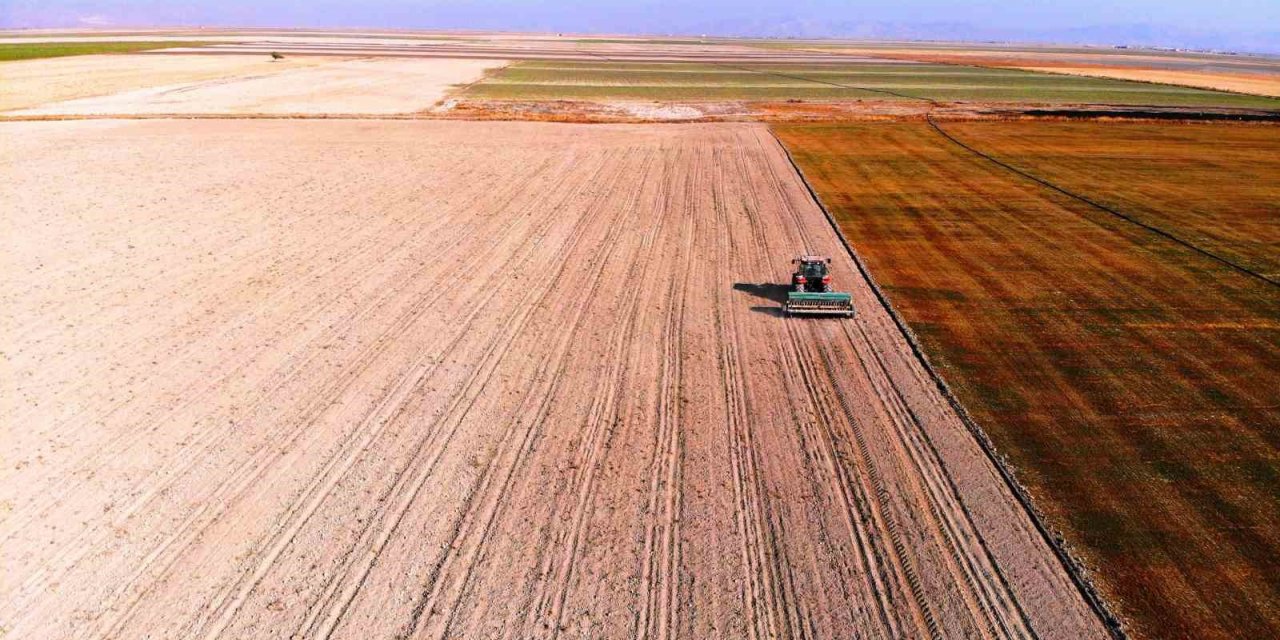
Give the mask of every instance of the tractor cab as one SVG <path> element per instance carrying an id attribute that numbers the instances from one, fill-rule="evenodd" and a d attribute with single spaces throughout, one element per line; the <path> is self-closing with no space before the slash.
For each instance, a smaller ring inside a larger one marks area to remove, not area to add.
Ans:
<path id="1" fill-rule="evenodd" d="M 821 292 L 829 291 L 831 279 L 828 266 L 831 259 L 815 256 L 803 256 L 792 261 L 800 266 L 793 275 L 793 290 L 798 291 Z"/>

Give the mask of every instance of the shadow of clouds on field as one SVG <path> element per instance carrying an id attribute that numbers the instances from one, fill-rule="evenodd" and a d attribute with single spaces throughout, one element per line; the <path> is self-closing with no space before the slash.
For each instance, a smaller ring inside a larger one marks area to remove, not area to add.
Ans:
<path id="1" fill-rule="evenodd" d="M 778 303 L 786 302 L 787 297 L 787 293 L 789 289 L 788 285 L 768 283 L 755 284 L 753 283 L 735 283 L 732 288 L 736 291 L 740 291 L 745 292 L 756 297 Z"/>

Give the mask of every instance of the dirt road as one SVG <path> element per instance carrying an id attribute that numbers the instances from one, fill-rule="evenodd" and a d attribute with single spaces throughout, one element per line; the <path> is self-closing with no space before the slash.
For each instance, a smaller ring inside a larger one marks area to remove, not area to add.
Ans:
<path id="1" fill-rule="evenodd" d="M 0 199 L 11 204 L 2 220 L 3 457 L 0 473 L 0 623 L 12 638 L 165 637 L 598 637 L 603 638 L 1100 637 L 1103 630 L 997 474 L 908 350 L 766 129 L 752 125 L 583 126 L 528 123 L 153 120 L 2 123 Z M 852 290 L 861 315 L 855 320 L 788 319 L 776 312 L 790 257 L 805 252 L 833 255 L 837 281 Z"/>

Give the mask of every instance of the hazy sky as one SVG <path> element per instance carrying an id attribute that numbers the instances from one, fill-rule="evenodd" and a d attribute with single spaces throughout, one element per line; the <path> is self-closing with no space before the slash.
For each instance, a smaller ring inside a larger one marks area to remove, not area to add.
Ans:
<path id="1" fill-rule="evenodd" d="M 1280 34 L 1280 0 L 879 0 L 599 0 L 591 2 L 574 0 L 239 0 L 0 0 L 0 25 L 14 27 L 101 25 L 191 25 L 328 27 L 349 26 L 404 28 L 460 28 L 589 32 L 706 33 L 721 35 L 817 36 L 822 35 L 937 37 L 1007 38 L 1036 40 L 1057 35 L 1067 38 L 1214 38 L 1243 43 L 1265 41 Z"/>

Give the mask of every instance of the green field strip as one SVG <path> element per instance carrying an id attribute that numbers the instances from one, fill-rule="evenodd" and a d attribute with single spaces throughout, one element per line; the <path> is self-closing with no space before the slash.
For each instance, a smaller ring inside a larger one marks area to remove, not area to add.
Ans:
<path id="1" fill-rule="evenodd" d="M 32 43 L 0 43 L 0 61 L 8 61 L 96 54 L 125 53 L 177 47 L 197 47 L 210 44 L 207 42 L 161 41 L 141 41 L 137 42 L 54 42 Z"/>

